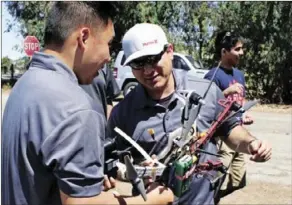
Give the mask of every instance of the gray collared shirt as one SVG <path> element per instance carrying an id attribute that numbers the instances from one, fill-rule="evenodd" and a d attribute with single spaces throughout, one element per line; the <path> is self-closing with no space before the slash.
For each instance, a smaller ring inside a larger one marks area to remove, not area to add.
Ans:
<path id="1" fill-rule="evenodd" d="M 80 85 L 84 90 L 86 92 L 96 101 L 96 103 L 102 104 L 104 111 L 105 116 L 108 116 L 107 105 L 113 105 L 113 99 L 117 97 L 121 92 L 113 75 L 111 69 L 107 66 L 109 65 L 105 65 L 105 67 L 101 70 L 99 72 L 98 76 L 96 76 L 93 80 L 92 84 L 88 85 Z"/>
<path id="2" fill-rule="evenodd" d="M 161 146 L 154 150 L 153 154 L 157 154 L 167 142 L 167 134 L 173 131 L 181 126 L 181 115 L 184 104 L 179 98 L 177 94 L 178 90 L 195 90 L 199 95 L 203 96 L 209 84 L 209 80 L 200 79 L 193 77 L 187 77 L 186 73 L 173 71 L 176 86 L 176 90 L 167 108 L 165 108 L 149 97 L 147 93 L 140 84 L 126 96 L 124 100 L 119 103 L 113 110 L 108 123 L 109 137 L 116 137 L 118 149 L 124 149 L 130 145 L 114 132 L 114 127 L 118 127 L 135 140 L 149 153 L 157 141 L 161 141 Z M 192 204 L 213 204 L 213 191 L 211 187 L 209 179 L 201 178 L 194 174 L 190 188 L 183 196 L 178 199 L 177 203 Z M 212 85 L 205 99 L 206 103 L 201 109 L 197 123 L 198 131 L 202 132 L 207 130 L 223 108 L 216 102 L 220 99 L 224 98 L 223 94 L 215 84 Z M 237 118 L 232 118 L 226 122 L 219 132 L 223 136 L 227 136 L 232 128 L 238 124 Z M 204 147 L 205 150 L 215 153 L 218 151 L 213 137 Z M 200 162 L 204 162 L 207 160 L 217 160 L 214 156 L 202 154 L 200 158 Z M 132 153 L 137 163 L 143 159 L 140 154 L 134 151 Z M 154 130 L 154 138 L 147 132 L 150 128 Z"/>
<path id="3" fill-rule="evenodd" d="M 32 58 L 29 70 L 24 74 L 14 86 L 7 102 L 3 117 L 2 134 L 2 204 L 61 204 L 59 190 L 72 197 L 88 197 L 97 195 L 102 191 L 103 177 L 103 143 L 105 135 L 106 124 L 102 106 L 95 103 L 83 90 L 78 84 L 78 80 L 73 71 L 56 58 L 41 52 L 36 52 Z"/>

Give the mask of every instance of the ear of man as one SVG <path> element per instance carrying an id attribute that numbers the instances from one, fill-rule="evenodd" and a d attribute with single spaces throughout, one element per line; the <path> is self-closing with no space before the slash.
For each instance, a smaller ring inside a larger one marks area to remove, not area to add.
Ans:
<path id="1" fill-rule="evenodd" d="M 221 56 L 225 55 L 226 54 L 226 50 L 227 49 L 223 48 L 221 50 Z"/>
<path id="2" fill-rule="evenodd" d="M 173 56 L 174 48 L 172 44 L 168 44 L 168 46 L 166 50 L 167 53 L 170 54 L 171 54 L 171 60 L 173 60 Z"/>
<path id="3" fill-rule="evenodd" d="M 85 48 L 86 45 L 89 38 L 90 33 L 89 28 L 85 28 L 87 27 L 80 29 L 78 37 L 78 42 L 81 47 L 81 48 Z"/>
<path id="4" fill-rule="evenodd" d="M 165 51 L 169 52 L 173 52 L 174 50 L 174 48 L 172 44 L 168 44 L 167 50 Z"/>

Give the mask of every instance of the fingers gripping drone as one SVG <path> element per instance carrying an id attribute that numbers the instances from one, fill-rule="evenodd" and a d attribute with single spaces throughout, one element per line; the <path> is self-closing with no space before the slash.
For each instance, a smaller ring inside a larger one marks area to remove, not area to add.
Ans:
<path id="1" fill-rule="evenodd" d="M 208 161 L 204 163 L 198 163 L 201 153 L 203 153 L 217 156 L 216 154 L 203 150 L 204 145 L 209 141 L 219 127 L 228 119 L 240 112 L 242 113 L 249 109 L 257 103 L 257 101 L 247 102 L 244 107 L 243 107 L 236 103 L 235 100 L 221 99 L 218 102 L 224 109 L 217 117 L 206 132 L 202 133 L 196 133 L 196 127 L 192 126 L 195 124 L 201 108 L 201 106 L 205 104 L 205 98 L 211 86 L 214 77 L 221 63 L 219 63 L 211 81 L 203 97 L 202 97 L 193 91 L 186 91 L 186 90 L 179 92 L 185 101 L 185 103 L 182 114 L 182 126 L 170 133 L 169 133 L 167 145 L 157 154 L 157 158 L 153 162 L 154 166 L 144 166 L 133 165 L 129 157 L 130 155 L 130 148 L 122 151 L 112 151 L 109 158 L 104 161 L 110 162 L 110 166 L 106 163 L 107 170 L 104 171 L 108 173 L 108 167 L 112 168 L 116 166 L 125 171 L 121 176 L 122 179 L 131 181 L 132 184 L 146 201 L 146 196 L 142 178 L 150 176 L 157 179 L 162 183 L 167 184 L 170 167 L 174 166 L 177 183 L 173 190 L 175 195 L 179 197 L 189 186 L 191 176 L 195 173 L 201 173 L 213 170 L 225 173 L 228 169 L 219 161 Z M 133 147 L 139 151 L 144 158 L 150 161 L 153 160 L 145 151 L 142 147 L 141 147 L 121 130 L 115 127 L 115 131 L 122 137 L 130 143 Z M 118 159 L 118 157 L 112 157 L 114 152 L 116 156 L 126 152 L 124 159 L 125 164 L 113 160 L 112 158 Z"/>

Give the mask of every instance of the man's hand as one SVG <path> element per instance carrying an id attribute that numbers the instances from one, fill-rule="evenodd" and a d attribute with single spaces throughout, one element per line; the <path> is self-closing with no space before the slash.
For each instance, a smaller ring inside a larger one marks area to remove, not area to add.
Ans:
<path id="1" fill-rule="evenodd" d="M 248 146 L 248 149 L 251 155 L 250 160 L 257 162 L 263 162 L 267 161 L 271 159 L 272 151 L 271 145 L 267 143 L 267 142 L 256 139 L 252 141 L 251 141 Z"/>
<path id="2" fill-rule="evenodd" d="M 146 166 L 150 167 L 148 166 L 152 167 L 154 166 L 156 161 L 157 161 L 157 157 L 156 155 L 152 155 L 151 158 L 154 159 L 150 161 L 146 160 L 141 163 L 141 166 Z M 149 176 L 150 177 L 144 177 L 143 180 L 146 187 L 150 184 L 154 182 L 156 180 L 153 180 L 153 178 Z"/>
<path id="3" fill-rule="evenodd" d="M 174 195 L 172 191 L 168 188 L 163 186 L 161 186 L 157 183 L 153 183 L 148 187 L 147 192 L 147 199 L 146 203 L 144 201 L 143 204 L 149 204 L 165 205 L 170 204 L 172 203 L 174 199 Z M 114 196 L 120 203 L 121 204 L 142 204 L 140 203 L 142 202 L 138 203 L 138 200 L 132 200 L 129 198 L 124 198 L 116 191 L 114 191 L 112 192 Z M 141 197 L 138 197 L 139 200 L 141 200 Z"/>
<path id="4" fill-rule="evenodd" d="M 244 125 L 248 125 L 253 124 L 254 121 L 250 115 L 246 114 L 244 115 L 243 116 L 243 123 Z"/>
<path id="5" fill-rule="evenodd" d="M 168 188 L 164 186 L 162 186 L 157 183 L 152 183 L 152 184 L 148 186 L 147 191 L 147 196 L 148 198 L 153 197 L 153 199 L 157 198 L 158 204 L 167 204 L 173 202 L 174 198 L 174 195 L 170 188 Z"/>
<path id="6" fill-rule="evenodd" d="M 115 180 L 111 177 L 110 176 L 110 180 L 107 175 L 104 175 L 103 192 L 104 191 L 108 191 L 110 189 L 115 188 L 116 184 Z"/>
<path id="7" fill-rule="evenodd" d="M 224 95 L 227 96 L 231 94 L 238 93 L 238 94 L 243 92 L 244 88 L 244 87 L 243 85 L 239 83 L 234 83 L 236 84 L 233 84 L 223 91 Z"/>
<path id="8" fill-rule="evenodd" d="M 149 161 L 151 160 L 146 160 L 142 162 L 141 161 L 141 166 L 154 166 L 155 164 L 156 161 L 157 163 L 157 156 L 156 155 L 152 155 L 151 158 L 154 160 Z"/>

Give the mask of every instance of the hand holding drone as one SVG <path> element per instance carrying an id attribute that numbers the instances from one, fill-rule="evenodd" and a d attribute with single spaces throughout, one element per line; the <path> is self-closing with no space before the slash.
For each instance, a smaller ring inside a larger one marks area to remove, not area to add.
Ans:
<path id="1" fill-rule="evenodd" d="M 221 171 L 222 173 L 226 173 L 227 169 L 220 161 L 208 161 L 204 163 L 198 163 L 201 153 L 203 153 L 217 156 L 216 154 L 205 151 L 203 147 L 210 139 L 221 125 L 230 118 L 240 112 L 242 113 L 249 109 L 257 103 L 256 101 L 247 102 L 243 108 L 233 100 L 223 99 L 219 100 L 218 102 L 224 109 L 217 117 L 206 132 L 197 134 L 195 124 L 202 105 L 206 104 L 204 100 L 212 84 L 212 80 L 203 98 L 194 91 L 181 91 L 180 94 L 185 98 L 185 104 L 182 115 L 182 126 L 168 134 L 168 143 L 157 155 L 157 160 L 153 162 L 154 166 L 145 166 L 133 165 L 129 156 L 131 156 L 130 150 L 132 147 L 122 151 L 112 151 L 110 155 L 120 156 L 123 155 L 125 164 L 123 164 L 117 161 L 118 157 L 112 157 L 109 164 L 112 166 L 104 166 L 111 169 L 115 166 L 119 168 L 120 172 L 120 179 L 129 180 L 146 201 L 146 193 L 143 182 L 141 178 L 150 176 L 163 184 L 167 185 L 170 168 L 174 166 L 177 183 L 173 190 L 175 195 L 180 197 L 182 193 L 188 189 L 191 177 L 195 173 L 202 173 L 212 170 Z M 114 128 L 116 132 L 131 144 L 134 148 L 138 150 L 145 159 L 150 161 L 153 160 L 132 138 L 128 136 L 118 128 Z M 215 183 L 220 179 L 218 178 L 213 181 Z M 110 161 L 106 158 L 106 162 Z M 115 162 L 112 158 L 116 158 Z M 106 147 L 111 147 L 107 145 Z"/>
<path id="2" fill-rule="evenodd" d="M 174 191 L 175 195 L 179 197 L 187 189 L 190 182 L 189 179 L 192 174 L 204 172 L 212 170 L 220 171 L 223 173 L 227 171 L 227 169 L 220 161 L 212 162 L 214 161 L 209 161 L 199 164 L 197 163 L 201 153 L 203 153 L 217 156 L 216 154 L 208 152 L 202 149 L 203 145 L 205 145 L 219 127 L 229 118 L 239 112 L 244 112 L 257 103 L 257 101 L 248 102 L 245 107 L 242 107 L 234 101 L 226 100 L 220 100 L 221 105 L 226 108 L 218 115 L 217 120 L 213 122 L 211 126 L 207 131 L 208 132 L 201 133 L 195 137 L 193 135 L 193 127 L 186 127 L 190 130 L 186 132 L 184 127 L 179 128 L 169 134 L 169 138 L 168 143 L 162 151 L 157 156 L 157 160 L 153 162 L 154 166 L 149 166 L 145 167 L 137 165 L 133 165 L 128 155 L 127 154 L 124 160 L 126 165 L 118 162 L 119 169 L 126 171 L 121 178 L 125 180 L 130 179 L 133 183 L 139 181 L 138 178 L 143 177 L 148 177 L 157 178 L 166 185 L 167 183 L 168 179 L 168 170 L 173 164 L 175 167 L 175 171 L 178 182 Z M 140 152 L 145 159 L 149 161 L 153 160 L 137 143 L 118 128 L 114 128 L 116 132 L 130 143 Z M 144 193 L 146 191 L 141 190 L 140 193 Z M 187 132 L 187 136 L 183 134 Z M 216 182 L 219 178 L 213 181 Z"/>

